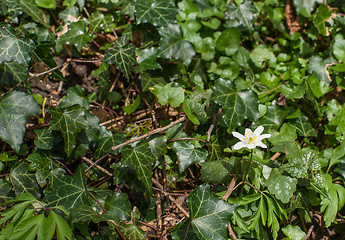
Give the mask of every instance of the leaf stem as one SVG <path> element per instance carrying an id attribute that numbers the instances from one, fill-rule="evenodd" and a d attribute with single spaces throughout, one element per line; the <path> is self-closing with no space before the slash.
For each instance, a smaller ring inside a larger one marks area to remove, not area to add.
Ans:
<path id="1" fill-rule="evenodd" d="M 251 164 L 253 156 L 253 149 L 251 149 L 251 154 L 249 163 L 245 174 L 242 180 L 243 182 L 247 182 L 246 178 Z"/>

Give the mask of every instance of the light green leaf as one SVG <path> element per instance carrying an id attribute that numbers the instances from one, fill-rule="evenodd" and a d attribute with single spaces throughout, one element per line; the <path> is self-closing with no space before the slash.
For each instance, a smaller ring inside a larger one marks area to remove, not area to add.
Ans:
<path id="1" fill-rule="evenodd" d="M 251 203 L 256 201 L 261 198 L 261 194 L 257 193 L 250 195 L 244 195 L 238 198 L 230 198 L 229 197 L 228 202 L 232 204 L 243 205 L 247 205 Z"/>
<path id="2" fill-rule="evenodd" d="M 128 145 L 122 148 L 121 153 L 122 151 L 122 163 L 124 167 L 129 165 L 133 167 L 136 171 L 139 179 L 143 182 L 149 193 L 148 197 L 151 196 L 152 188 L 152 184 L 151 180 L 152 176 L 152 165 L 156 160 L 149 148 L 147 141 L 143 141 L 133 146 Z"/>
<path id="3" fill-rule="evenodd" d="M 340 38 L 335 38 L 335 42 L 333 46 L 333 55 L 337 58 L 339 62 L 345 62 L 345 40 Z"/>
<path id="4" fill-rule="evenodd" d="M 196 125 L 200 125 L 200 123 L 198 119 L 191 111 L 187 101 L 185 100 L 184 99 L 183 108 L 185 113 L 188 118 L 192 123 Z"/>
<path id="5" fill-rule="evenodd" d="M 196 52 L 201 53 L 201 56 L 202 60 L 209 61 L 213 59 L 215 54 L 215 43 L 214 39 L 210 37 L 205 37 L 207 38 L 203 38 L 202 40 L 195 43 L 194 44 Z"/>
<path id="6" fill-rule="evenodd" d="M 281 171 L 277 168 L 273 168 L 269 177 L 266 182 L 269 192 L 275 195 L 277 199 L 281 200 L 284 203 L 288 203 L 296 190 L 297 180 L 296 178 L 292 178 L 288 176 L 283 175 Z"/>
<path id="7" fill-rule="evenodd" d="M 283 228 L 282 227 L 282 232 L 287 236 L 286 240 L 301 240 L 305 239 L 306 235 L 299 227 L 300 226 L 295 226 L 289 225 Z"/>
<path id="8" fill-rule="evenodd" d="M 60 130 L 64 139 L 64 150 L 69 157 L 76 146 L 76 140 L 78 135 L 81 131 L 86 129 L 88 123 L 86 117 L 85 110 L 78 105 L 74 105 L 65 109 L 62 109 L 58 107 L 49 108 L 48 112 L 53 116 L 50 123 L 50 129 L 55 130 Z"/>
<path id="9" fill-rule="evenodd" d="M 128 105 L 123 107 L 124 112 L 127 112 L 125 113 L 130 114 L 134 112 L 138 107 L 140 103 L 140 96 L 138 95 L 135 100 L 134 100 L 132 104 Z"/>
<path id="10" fill-rule="evenodd" d="M 218 38 L 216 43 L 216 47 L 218 51 L 225 51 L 226 55 L 230 56 L 235 54 L 238 50 L 240 46 L 240 36 L 239 31 L 235 28 L 229 28 L 222 32 L 222 33 Z"/>
<path id="11" fill-rule="evenodd" d="M 37 235 L 37 239 L 44 239 L 44 232 L 46 221 L 44 214 L 40 214 L 38 215 L 34 215 L 28 218 L 23 221 L 21 221 L 16 225 L 15 226 L 13 231 L 13 235 L 11 235 L 10 240 L 21 239 L 33 240 L 36 239 L 36 235 Z"/>
<path id="12" fill-rule="evenodd" d="M 227 19 L 227 25 L 230 27 L 242 28 L 250 30 L 253 30 L 253 22 L 255 17 L 256 9 L 252 2 L 248 0 L 247 0 L 242 3 L 238 5 L 234 3 L 227 5 L 228 10 L 225 15 L 225 19 Z"/>
<path id="13" fill-rule="evenodd" d="M 135 10 L 136 20 L 138 24 L 142 23 L 146 23 L 148 22 L 152 24 L 157 27 L 158 26 L 165 26 L 174 21 L 177 13 L 177 8 L 173 5 L 171 1 L 159 0 L 138 0 L 134 2 L 135 8 Z"/>
<path id="14" fill-rule="evenodd" d="M 293 1 L 293 3 L 298 13 L 303 13 L 310 14 L 313 10 L 315 6 L 315 4 L 324 2 L 321 0 L 305 0 L 303 1 Z"/>
<path id="15" fill-rule="evenodd" d="M 274 63 L 276 62 L 276 58 L 274 54 L 268 49 L 263 45 L 260 45 L 254 49 L 250 54 L 250 57 L 254 63 L 256 67 L 262 68 L 265 66 L 264 62 Z"/>
<path id="16" fill-rule="evenodd" d="M 279 133 L 275 131 L 270 131 L 271 137 L 267 139 L 274 145 L 278 144 L 279 142 L 286 141 L 296 141 L 294 140 L 298 137 L 297 136 L 296 130 L 292 124 L 288 123 L 284 123 L 282 127 L 281 126 L 280 131 Z"/>
<path id="17" fill-rule="evenodd" d="M 106 32 L 106 33 L 111 32 L 116 28 L 116 24 L 114 22 L 114 18 L 111 14 L 107 14 L 105 15 L 102 13 L 98 11 L 94 12 L 94 14 L 93 12 L 88 20 L 90 25 L 90 27 L 94 32 L 98 32 L 100 30 Z"/>
<path id="18" fill-rule="evenodd" d="M 189 65 L 190 64 L 195 53 L 193 46 L 191 43 L 183 39 L 182 33 L 179 25 L 175 24 L 170 24 L 165 27 L 159 28 L 159 32 L 161 37 L 158 50 L 158 56 L 170 59 L 177 59 L 182 60 L 185 65 Z"/>
<path id="19" fill-rule="evenodd" d="M 18 38 L 14 29 L 8 24 L 1 24 L 0 27 L 0 64 L 4 62 L 10 62 L 14 61 L 14 62 L 28 66 L 31 58 L 31 54 L 35 48 L 35 43 L 30 39 L 22 38 Z"/>
<path id="20" fill-rule="evenodd" d="M 292 125 L 295 127 L 297 132 L 299 136 L 309 137 L 312 136 L 316 137 L 317 135 L 315 130 L 312 126 L 307 117 L 301 112 L 298 118 L 294 120 Z"/>
<path id="21" fill-rule="evenodd" d="M 37 5 L 38 6 L 44 8 L 51 9 L 55 9 L 56 7 L 56 0 L 35 0 L 35 2 Z"/>
<path id="22" fill-rule="evenodd" d="M 321 57 L 317 56 L 311 56 L 313 57 L 309 58 L 309 62 L 308 71 L 311 73 L 315 73 L 317 78 L 328 86 L 330 82 L 330 81 L 328 78 L 328 73 L 325 67 L 326 65 L 326 64 L 322 59 Z"/>
<path id="23" fill-rule="evenodd" d="M 177 108 L 178 107 L 183 103 L 184 99 L 184 92 L 182 87 L 172 87 L 172 84 L 167 84 L 163 87 L 160 85 L 155 85 L 154 89 L 155 87 L 154 93 L 158 99 L 158 102 L 162 105 L 168 104 L 169 103 L 171 107 Z"/>
<path id="24" fill-rule="evenodd" d="M 86 178 L 85 174 L 86 166 L 85 164 L 81 164 L 73 175 L 74 176 L 66 176 L 62 175 L 59 176 L 53 175 L 53 184 L 51 192 L 47 193 L 43 199 L 44 202 L 47 202 L 47 207 L 54 207 L 62 205 L 68 210 L 69 210 L 78 206 L 81 204 L 88 204 L 88 195 L 86 187 Z"/>
<path id="25" fill-rule="evenodd" d="M 198 236 L 201 239 L 224 240 L 228 239 L 228 232 L 227 225 L 229 220 L 231 216 L 234 212 L 235 206 L 218 199 L 214 196 L 210 190 L 209 186 L 206 184 L 204 184 L 199 186 L 190 193 L 187 199 L 187 203 L 190 211 L 191 224 L 195 232 Z"/>
<path id="26" fill-rule="evenodd" d="M 38 114 L 42 111 L 39 106 L 31 96 L 25 93 L 16 91 L 12 91 L 2 96 L 0 100 L 0 138 L 10 144 L 13 149 L 18 152 L 22 143 L 26 127 L 27 118 Z"/>
<path id="27" fill-rule="evenodd" d="M 323 35 L 323 36 L 327 36 L 327 30 L 325 25 L 325 21 L 327 21 L 331 16 L 332 12 L 331 12 L 326 4 L 321 4 L 317 9 L 315 18 L 313 22 L 316 28 L 318 29 L 319 33 Z"/>
<path id="28" fill-rule="evenodd" d="M 324 83 L 326 82 L 320 81 L 313 73 L 308 79 L 308 84 L 313 94 L 316 98 L 319 98 L 323 96 L 330 91 L 331 91 L 331 88 L 329 87 L 329 83 Z"/>
<path id="29" fill-rule="evenodd" d="M 16 85 L 21 82 L 25 81 L 25 80 L 27 76 L 27 67 L 24 65 L 19 64 L 16 62 L 3 62 L 0 66 L 0 85 L 8 85 L 12 87 Z"/>
<path id="30" fill-rule="evenodd" d="M 125 74 L 126 78 L 129 79 L 129 75 L 131 71 L 132 66 L 136 63 L 135 49 L 135 45 L 122 43 L 119 41 L 125 41 L 123 40 L 118 41 L 120 42 L 115 42 L 114 46 L 105 52 L 104 61 L 108 63 L 109 64 L 115 64 L 118 69 Z"/>
<path id="31" fill-rule="evenodd" d="M 250 120 L 255 121 L 259 118 L 258 104 L 259 102 L 256 93 L 250 90 L 245 90 L 237 91 L 234 84 L 230 81 L 222 79 L 218 79 L 216 82 L 212 99 L 218 104 L 223 107 L 223 113 L 222 117 L 224 121 L 228 127 L 228 132 L 231 132 L 243 122 L 245 118 L 249 118 Z"/>
<path id="32" fill-rule="evenodd" d="M 51 211 L 46 220 L 45 227 L 45 239 L 53 239 L 53 237 L 56 230 L 56 234 L 57 240 L 63 240 L 68 239 L 68 240 L 72 239 L 72 235 L 73 235 L 72 231 L 68 223 L 61 216 L 57 214 L 53 211 Z"/>
<path id="33" fill-rule="evenodd" d="M 26 162 L 22 162 L 17 165 L 11 169 L 10 180 L 14 188 L 16 195 L 20 195 L 24 193 L 28 193 L 32 194 L 35 198 L 40 199 L 41 196 L 40 189 L 36 181 L 35 174 L 31 172 L 29 172 L 29 166 Z"/>
<path id="34" fill-rule="evenodd" d="M 203 149 L 195 148 L 193 144 L 191 142 L 181 141 L 177 141 L 179 142 L 174 142 L 172 149 L 176 152 L 178 159 L 179 166 L 180 172 L 182 172 L 186 170 L 191 164 L 195 163 L 200 164 L 206 161 L 208 153 L 207 150 Z"/>
<path id="35" fill-rule="evenodd" d="M 274 147 L 270 149 L 273 152 L 281 152 L 287 154 L 285 155 L 290 155 L 298 153 L 300 149 L 300 144 L 294 141 L 283 141 L 278 143 L 274 145 Z"/>
<path id="36" fill-rule="evenodd" d="M 174 240 L 182 240 L 186 239 L 191 240 L 200 240 L 193 230 L 194 229 L 190 227 L 191 221 L 190 219 L 185 220 L 187 221 L 183 221 L 179 223 L 172 229 L 172 234 L 171 232 L 172 238 Z"/>

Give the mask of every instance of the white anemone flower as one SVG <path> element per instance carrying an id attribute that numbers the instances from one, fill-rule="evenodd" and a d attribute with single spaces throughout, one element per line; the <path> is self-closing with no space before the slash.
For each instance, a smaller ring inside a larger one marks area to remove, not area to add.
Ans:
<path id="1" fill-rule="evenodd" d="M 238 150 L 244 147 L 248 148 L 249 149 L 253 149 L 257 147 L 267 148 L 267 146 L 260 140 L 271 137 L 271 135 L 269 134 L 261 134 L 265 128 L 262 126 L 257 127 L 254 132 L 251 129 L 247 128 L 245 130 L 245 134 L 244 136 L 241 134 L 237 132 L 232 132 L 232 135 L 242 141 L 235 144 L 233 148 L 236 150 Z"/>

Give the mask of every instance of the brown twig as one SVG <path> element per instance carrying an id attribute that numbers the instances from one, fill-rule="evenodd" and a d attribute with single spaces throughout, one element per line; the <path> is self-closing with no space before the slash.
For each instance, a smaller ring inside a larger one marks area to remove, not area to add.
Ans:
<path id="1" fill-rule="evenodd" d="M 105 208 L 103 206 L 93 194 L 89 191 L 88 193 L 90 194 L 92 198 L 96 201 L 98 205 L 102 208 L 103 212 L 106 212 Z"/>
<path id="2" fill-rule="evenodd" d="M 195 89 L 191 82 L 188 70 L 189 69 L 185 66 L 186 73 L 189 84 L 191 88 L 191 89 L 193 93 Z"/>
<path id="3" fill-rule="evenodd" d="M 325 72 L 326 70 L 327 76 L 327 77 L 331 83 L 332 80 L 330 76 L 329 71 L 326 69 L 330 66 L 335 65 L 335 63 L 329 63 L 331 64 L 326 64 L 324 68 Z"/>
<path id="4" fill-rule="evenodd" d="M 180 123 L 186 120 L 186 117 L 184 116 L 179 119 L 173 122 L 172 122 L 168 125 L 164 127 L 158 128 L 143 135 L 133 139 L 127 141 L 123 143 L 113 147 L 112 148 L 113 151 L 129 144 L 146 138 L 154 134 L 156 134 L 164 131 L 179 123 Z"/>
<path id="5" fill-rule="evenodd" d="M 92 165 L 97 166 L 95 167 L 104 173 L 111 177 L 114 175 L 102 167 L 96 164 L 89 159 L 83 156 L 81 158 L 86 162 Z"/>
<path id="6" fill-rule="evenodd" d="M 86 174 L 93 166 L 98 165 L 96 164 L 105 158 L 109 156 L 109 154 L 107 154 L 103 156 L 94 162 L 92 162 L 94 163 L 90 165 L 85 171 Z"/>
<path id="7" fill-rule="evenodd" d="M 206 141 L 201 139 L 193 138 L 186 137 L 184 138 L 180 138 L 168 140 L 167 143 L 175 142 L 176 141 L 189 140 L 193 140 L 202 142 L 206 143 Z"/>
<path id="8" fill-rule="evenodd" d="M 237 178 L 235 175 L 231 180 L 230 184 L 229 185 L 225 194 L 223 195 L 222 200 L 227 201 L 231 195 L 234 190 L 235 185 L 237 180 Z"/>
<path id="9" fill-rule="evenodd" d="M 54 161 L 56 161 L 66 169 L 70 175 L 74 175 L 73 174 L 67 167 L 68 166 L 66 166 L 61 162 L 57 160 Z"/>
<path id="10" fill-rule="evenodd" d="M 228 228 L 229 234 L 232 238 L 233 240 L 237 240 L 237 238 L 231 226 L 230 221 L 228 223 Z"/>
<path id="11" fill-rule="evenodd" d="M 305 238 L 303 239 L 305 240 L 309 239 L 310 236 L 314 228 L 314 225 L 312 225 L 309 229 Z"/>
<path id="12" fill-rule="evenodd" d="M 282 153 L 280 152 L 276 152 L 270 159 L 271 161 L 275 161 Z"/>
<path id="13" fill-rule="evenodd" d="M 218 117 L 222 114 L 222 108 L 219 108 L 218 113 L 213 116 L 212 123 L 209 128 L 207 132 L 206 133 L 207 137 L 206 141 L 209 142 L 211 137 L 212 132 L 217 122 Z"/>

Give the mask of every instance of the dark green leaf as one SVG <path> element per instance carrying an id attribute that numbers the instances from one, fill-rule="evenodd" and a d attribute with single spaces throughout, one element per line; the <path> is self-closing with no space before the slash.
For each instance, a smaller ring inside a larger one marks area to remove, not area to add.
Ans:
<path id="1" fill-rule="evenodd" d="M 56 130 L 60 130 L 64 139 L 64 148 L 67 155 L 69 157 L 76 146 L 77 135 L 82 131 L 86 129 L 88 123 L 86 117 L 85 110 L 78 105 L 74 105 L 65 109 L 63 109 L 56 107 L 51 108 L 48 110 L 51 115 L 52 113 L 52 118 L 50 124 L 50 129 Z"/>
<path id="2" fill-rule="evenodd" d="M 310 73 L 315 73 L 317 78 L 321 81 L 328 85 L 329 85 L 330 81 L 328 78 L 328 73 L 325 66 L 326 66 L 326 62 L 325 64 L 321 57 L 317 56 L 313 56 L 309 59 L 309 63 L 308 70 Z"/>
<path id="3" fill-rule="evenodd" d="M 125 166 L 131 165 L 136 171 L 139 179 L 143 182 L 149 193 L 149 196 L 151 196 L 152 182 L 151 183 L 152 173 L 152 166 L 156 159 L 151 152 L 149 148 L 147 141 L 143 141 L 133 146 L 128 145 L 122 148 L 121 153 L 122 151 L 122 164 Z"/>
<path id="4" fill-rule="evenodd" d="M 69 88 L 68 88 L 67 92 L 67 96 L 64 97 L 61 101 L 59 105 L 60 108 L 66 108 L 75 105 L 79 105 L 87 110 L 89 107 L 90 100 L 85 97 L 85 90 L 79 85 L 77 85 Z"/>
<path id="5" fill-rule="evenodd" d="M 21 82 L 25 81 L 25 80 L 27 76 L 27 67 L 24 65 L 19 64 L 16 62 L 3 62 L 0 66 L 0 85 L 8 85 L 12 87 L 16 85 Z"/>
<path id="6" fill-rule="evenodd" d="M 157 55 L 157 49 L 152 47 L 153 48 L 147 48 L 140 51 L 138 53 L 137 61 L 142 72 L 141 74 L 145 73 L 142 71 L 150 70 L 161 69 L 162 68 L 160 64 L 157 61 L 156 63 Z"/>
<path id="7" fill-rule="evenodd" d="M 321 165 L 317 155 L 314 151 L 309 150 L 299 154 L 290 158 L 287 164 L 283 165 L 281 169 L 286 171 L 292 176 L 298 178 L 306 178 L 308 177 L 310 172 L 314 170 L 321 170 Z"/>
<path id="8" fill-rule="evenodd" d="M 131 221 L 127 223 L 128 222 L 123 222 L 119 227 L 121 232 L 127 237 L 127 239 L 139 240 L 143 240 L 147 238 L 146 237 L 145 234 L 141 228 L 137 226 L 138 221 L 140 217 L 140 213 L 136 206 L 131 214 Z"/>
<path id="9" fill-rule="evenodd" d="M 177 13 L 177 9 L 176 8 L 172 3 L 173 2 L 162 0 L 152 0 L 154 1 L 146 0 L 138 0 L 134 2 L 136 13 L 135 12 L 136 18 L 136 20 L 138 24 L 143 23 L 147 23 L 147 22 L 151 23 L 155 26 L 163 26 L 167 25 L 175 20 L 175 17 Z"/>
<path id="10" fill-rule="evenodd" d="M 112 153 L 117 154 L 119 151 L 120 150 L 112 151 L 112 147 L 120 144 L 124 142 L 125 138 L 125 134 L 121 133 L 112 134 L 112 132 L 108 130 L 103 127 L 100 131 L 100 136 L 97 143 L 97 147 L 94 153 L 95 157 L 95 158 L 99 158 L 108 153 Z"/>
<path id="11" fill-rule="evenodd" d="M 225 51 L 226 55 L 230 56 L 235 54 L 238 50 L 240 46 L 240 36 L 239 31 L 235 28 L 229 28 L 222 32 L 222 33 L 218 38 L 216 43 L 216 47 L 218 51 Z"/>
<path id="12" fill-rule="evenodd" d="M 230 173 L 233 167 L 233 162 L 226 158 L 222 160 L 213 161 L 209 162 L 205 162 L 201 163 L 201 168 L 202 166 L 201 173 L 201 179 L 203 182 L 212 183 L 225 183 L 230 181 L 231 179 Z"/>
<path id="13" fill-rule="evenodd" d="M 273 152 L 280 152 L 284 153 L 288 155 L 294 154 L 299 152 L 300 148 L 300 146 L 297 142 L 293 141 L 284 141 L 277 143 L 274 147 L 270 149 Z"/>
<path id="14" fill-rule="evenodd" d="M 107 211 L 105 215 L 111 219 L 118 219 L 121 221 L 129 220 L 130 218 L 130 214 L 132 209 L 127 195 L 123 193 L 113 193 L 107 197 L 104 204 L 104 207 Z"/>
<path id="15" fill-rule="evenodd" d="M 115 64 L 118 69 L 125 74 L 125 75 L 129 80 L 129 75 L 131 71 L 131 67 L 136 63 L 135 50 L 135 46 L 131 44 L 128 44 L 122 45 L 122 43 L 115 43 L 113 47 L 105 51 L 104 61 L 110 64 Z M 121 44 L 118 47 L 117 44 Z"/>
<path id="16" fill-rule="evenodd" d="M 27 163 L 23 162 L 19 164 L 12 168 L 10 176 L 10 180 L 14 188 L 16 195 L 19 195 L 24 193 L 28 193 L 32 194 L 35 198 L 40 199 L 41 196 L 40 189 L 36 181 L 35 174 L 28 171 L 29 170 L 29 166 Z"/>
<path id="17" fill-rule="evenodd" d="M 176 152 L 178 159 L 179 166 L 180 172 L 182 172 L 186 170 L 191 164 L 195 163 L 200 164 L 206 161 L 208 153 L 206 149 L 195 148 L 193 144 L 191 142 L 183 141 L 177 141 L 179 142 L 174 142 L 172 149 Z"/>
<path id="18" fill-rule="evenodd" d="M 297 180 L 296 178 L 292 178 L 288 176 L 283 175 L 279 169 L 277 168 L 273 168 L 269 177 L 266 182 L 269 192 L 275 195 L 277 199 L 281 200 L 284 203 L 288 203 L 292 197 L 294 192 L 296 191 Z"/>
<path id="19" fill-rule="evenodd" d="M 249 118 L 250 120 L 255 121 L 259 118 L 258 104 L 259 102 L 257 96 L 253 91 L 249 90 L 245 90 L 237 91 L 234 84 L 230 81 L 222 79 L 218 79 L 216 82 L 212 99 L 218 104 L 223 107 L 223 121 L 227 124 L 229 133 L 240 125 L 245 118 Z"/>
<path id="20" fill-rule="evenodd" d="M 114 17 L 110 14 L 108 14 L 104 15 L 104 14 L 97 11 L 93 13 L 92 13 L 89 19 L 88 18 L 90 26 L 93 31 L 97 32 L 100 30 L 104 31 L 105 32 L 111 32 L 116 28 L 116 24 L 114 22 Z"/>
<path id="21" fill-rule="evenodd" d="M 301 112 L 299 116 L 296 120 L 293 121 L 293 126 L 295 127 L 298 134 L 300 136 L 308 137 L 313 136 L 317 136 L 315 129 L 313 128 L 311 124 L 308 120 L 308 117 L 307 117 Z"/>
<path id="22" fill-rule="evenodd" d="M 5 200 L 9 200 L 14 198 L 15 195 L 14 194 L 12 190 L 12 188 L 9 182 L 5 181 L 4 179 L 0 179 L 0 199 L 1 201 Z"/>
<path id="23" fill-rule="evenodd" d="M 253 124 L 253 127 L 262 126 L 266 129 L 276 129 L 280 127 L 284 119 L 288 114 L 288 112 L 280 108 L 274 100 L 271 105 L 267 107 L 267 109 L 266 114 Z"/>
<path id="24" fill-rule="evenodd" d="M 100 214 L 97 210 L 90 206 L 85 204 L 82 204 L 77 207 L 73 208 L 73 211 L 71 211 L 71 218 L 73 223 L 87 222 L 91 221 L 95 223 L 98 223 L 102 221 L 107 221 L 107 217 L 106 214 Z M 117 223 L 119 222 L 118 218 L 113 218 L 111 219 Z"/>
<path id="25" fill-rule="evenodd" d="M 35 21 L 41 24 L 46 28 L 49 28 L 49 24 L 45 21 L 44 20 L 43 15 L 43 11 L 36 5 L 35 0 L 19 0 L 20 5 L 22 10 L 27 14 Z"/>
<path id="26" fill-rule="evenodd" d="M 190 227 L 191 222 L 190 219 L 186 219 L 188 220 L 178 223 L 176 227 L 174 227 L 172 233 L 171 232 L 172 238 L 172 239 L 177 240 L 182 240 L 186 239 L 191 240 L 199 240 L 198 236 L 195 233 L 192 227 Z"/>
<path id="27" fill-rule="evenodd" d="M 326 4 L 321 4 L 318 8 L 316 12 L 316 16 L 314 20 L 314 24 L 317 29 L 318 29 L 319 33 L 323 35 L 323 36 L 327 36 L 328 35 L 327 30 L 325 25 L 325 21 L 327 21 L 330 17 L 332 12 L 331 12 Z"/>
<path id="28" fill-rule="evenodd" d="M 182 60 L 185 65 L 189 65 L 195 53 L 194 49 L 191 43 L 183 39 L 182 33 L 179 25 L 175 24 L 170 24 L 165 27 L 159 28 L 159 32 L 161 36 L 161 38 L 158 50 L 158 57 L 164 57 L 170 59 L 177 59 Z"/>
<path id="29" fill-rule="evenodd" d="M 245 0 L 247 1 L 245 1 L 239 5 L 232 3 L 227 6 L 228 10 L 226 13 L 225 17 L 228 21 L 227 20 L 227 25 L 230 27 L 237 27 L 246 29 L 251 30 L 253 29 L 253 21 L 255 17 L 256 9 L 254 5 L 253 5 L 251 1 Z"/>
<path id="30" fill-rule="evenodd" d="M 73 175 L 74 176 L 66 176 L 62 175 L 59 176 L 53 175 L 53 184 L 51 192 L 47 193 L 43 199 L 44 202 L 47 202 L 47 207 L 55 207 L 61 205 L 65 206 L 67 210 L 74 208 L 82 204 L 88 204 L 88 193 L 86 187 L 86 178 L 85 174 L 86 166 L 85 164 L 81 164 Z"/>
<path id="31" fill-rule="evenodd" d="M 0 27 L 0 64 L 4 62 L 12 62 L 12 61 L 28 66 L 31 58 L 31 53 L 35 50 L 35 43 L 30 39 L 22 38 L 18 38 L 14 29 L 10 25 L 6 24 L 1 24 Z"/>
<path id="32" fill-rule="evenodd" d="M 161 85 L 165 85 L 167 84 L 163 77 L 152 77 L 147 73 L 141 73 L 139 79 L 140 80 L 143 91 L 150 91 L 148 90 L 158 84 Z"/>
<path id="33" fill-rule="evenodd" d="M 164 136 L 159 135 L 157 136 L 154 135 L 153 137 L 148 139 L 148 144 L 149 142 L 150 149 L 152 153 L 157 159 L 166 154 L 168 149 L 167 148 L 167 138 Z"/>
<path id="34" fill-rule="evenodd" d="M 234 212 L 235 206 L 227 203 L 222 200 L 217 199 L 212 193 L 208 185 L 204 184 L 199 186 L 188 195 L 187 202 L 190 212 L 191 224 L 195 232 L 198 236 L 201 239 L 224 240 L 228 239 L 228 231 L 227 226 L 231 216 Z"/>
<path id="35" fill-rule="evenodd" d="M 196 125 L 200 125 L 200 123 L 198 119 L 191 111 L 187 101 L 185 99 L 183 103 L 183 108 L 186 115 L 191 122 Z"/>
<path id="36" fill-rule="evenodd" d="M 36 147 L 42 149 L 47 150 L 52 149 L 53 145 L 53 139 L 52 130 L 47 128 L 42 128 L 44 129 L 38 129 L 34 130 L 35 133 L 37 137 L 35 140 L 35 143 Z"/>
<path id="37" fill-rule="evenodd" d="M 20 150 L 20 146 L 23 140 L 24 135 L 26 127 L 27 118 L 34 115 L 39 114 L 41 110 L 39 106 L 31 96 L 24 93 L 16 91 L 12 91 L 4 95 L 0 100 L 0 137 L 5 141 L 11 145 L 14 150 L 18 152 Z"/>

